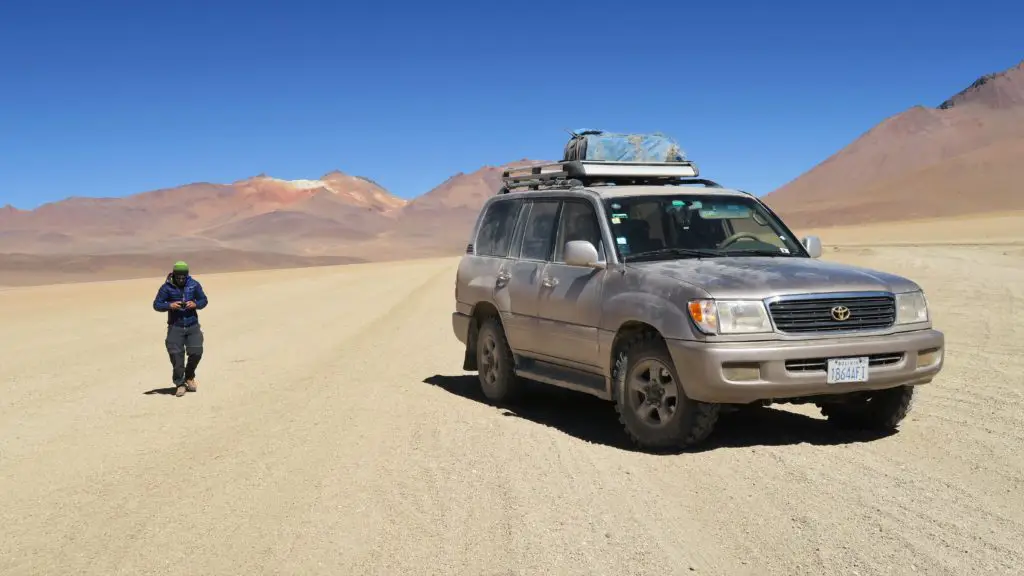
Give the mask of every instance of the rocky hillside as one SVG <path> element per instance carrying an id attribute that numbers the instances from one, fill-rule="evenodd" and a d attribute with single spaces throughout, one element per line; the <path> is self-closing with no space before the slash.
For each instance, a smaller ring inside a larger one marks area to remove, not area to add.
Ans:
<path id="1" fill-rule="evenodd" d="M 916 106 L 887 119 L 808 172 L 763 198 L 795 227 L 815 227 L 1024 209 L 1024 192 L 1019 185 L 1024 179 L 1024 72 L 1024 61 L 1011 69 L 984 76 L 936 107 Z"/>
<path id="2" fill-rule="evenodd" d="M 375 259 L 373 252 L 387 246 L 400 253 L 403 242 L 418 253 L 446 251 L 463 243 L 484 200 L 498 189 L 503 166 L 487 166 L 468 174 L 458 173 L 412 202 L 398 198 L 370 179 L 334 171 L 314 180 L 283 180 L 261 175 L 228 184 L 198 183 L 141 193 L 121 198 L 70 198 L 28 211 L 0 207 L 0 253 L 51 254 L 137 254 L 219 249 L 302 255 L 344 255 L 359 254 L 359 258 Z M 527 159 L 509 165 L 530 164 Z"/>

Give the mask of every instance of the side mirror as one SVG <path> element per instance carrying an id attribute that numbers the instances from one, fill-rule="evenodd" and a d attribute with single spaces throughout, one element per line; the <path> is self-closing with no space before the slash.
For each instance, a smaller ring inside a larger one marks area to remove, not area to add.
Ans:
<path id="1" fill-rule="evenodd" d="M 565 263 L 572 266 L 577 266 L 595 268 L 603 268 L 604 264 L 598 261 L 599 256 L 596 248 L 591 242 L 583 240 L 575 240 L 567 243 L 565 247 L 564 256 Z"/>
<path id="2" fill-rule="evenodd" d="M 819 258 L 822 254 L 822 245 L 819 237 L 813 235 L 802 238 L 801 242 L 811 258 Z"/>

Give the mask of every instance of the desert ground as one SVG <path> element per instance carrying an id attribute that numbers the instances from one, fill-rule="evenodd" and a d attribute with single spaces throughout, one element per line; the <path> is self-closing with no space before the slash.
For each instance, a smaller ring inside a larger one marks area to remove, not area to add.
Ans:
<path id="1" fill-rule="evenodd" d="M 922 283 L 929 296 L 935 325 L 947 335 L 946 368 L 936 381 L 920 388 L 913 410 L 897 434 L 872 438 L 834 430 L 809 406 L 724 415 L 706 447 L 671 456 L 640 453 L 628 447 L 611 406 L 588 396 L 536 386 L 526 403 L 509 410 L 483 403 L 472 375 L 461 371 L 461 352 L 450 325 L 456 257 L 303 269 L 208 274 L 195 270 L 211 301 L 201 315 L 207 343 L 196 392 L 179 399 L 170 394 L 170 366 L 163 347 L 163 317 L 149 307 L 162 278 L 0 289 L 3 396 L 0 419 L 0 574 L 503 574 L 956 575 L 1024 573 L 1024 321 L 1024 221 L 989 245 L 951 235 L 947 226 L 919 224 L 911 246 L 897 246 L 900 226 L 818 231 L 826 245 L 825 258 L 902 273 Z"/>

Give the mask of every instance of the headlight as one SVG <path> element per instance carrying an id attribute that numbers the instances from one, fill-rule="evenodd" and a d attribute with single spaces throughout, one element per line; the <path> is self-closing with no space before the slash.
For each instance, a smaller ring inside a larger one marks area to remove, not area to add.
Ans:
<path id="1" fill-rule="evenodd" d="M 689 302 L 688 309 L 690 316 L 701 331 L 707 334 L 744 334 L 772 332 L 772 327 L 763 302 L 757 300 L 749 301 L 732 301 L 694 300 Z"/>
<path id="2" fill-rule="evenodd" d="M 897 307 L 896 321 L 896 325 L 926 322 L 929 320 L 927 301 L 922 291 L 911 292 L 896 294 L 896 309 Z"/>

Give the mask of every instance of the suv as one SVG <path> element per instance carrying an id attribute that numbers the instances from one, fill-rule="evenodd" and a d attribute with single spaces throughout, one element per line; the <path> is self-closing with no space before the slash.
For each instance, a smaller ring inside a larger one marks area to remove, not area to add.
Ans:
<path id="1" fill-rule="evenodd" d="M 617 162 L 568 161 L 504 171 L 502 190 L 484 203 L 457 271 L 453 327 L 456 337 L 465 345 L 464 370 L 478 371 L 483 394 L 494 403 L 506 403 L 522 391 L 521 377 L 590 394 L 615 403 L 621 424 L 641 448 L 684 448 L 702 442 L 712 431 L 722 407 L 812 402 L 833 423 L 865 429 L 893 429 L 906 417 L 916 386 L 930 382 L 943 367 L 944 334 L 932 328 L 925 296 L 918 284 L 897 275 L 819 260 L 821 241 L 812 235 L 799 241 L 777 215 L 757 197 L 698 177 L 693 162 L 657 164 Z"/>

